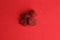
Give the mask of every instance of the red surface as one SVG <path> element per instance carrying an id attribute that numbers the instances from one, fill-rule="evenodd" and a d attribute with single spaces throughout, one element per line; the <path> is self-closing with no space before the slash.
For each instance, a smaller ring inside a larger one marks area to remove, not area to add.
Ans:
<path id="1" fill-rule="evenodd" d="M 60 40 L 60 1 L 58 0 L 0 0 L 0 40 Z M 28 9 L 29 8 L 34 9 L 35 10 L 37 14 L 36 19 L 37 19 L 37 23 L 36 26 L 33 27 L 31 26 L 24 27 L 18 23 L 18 17 L 21 11 L 22 12 L 24 10 Z"/>

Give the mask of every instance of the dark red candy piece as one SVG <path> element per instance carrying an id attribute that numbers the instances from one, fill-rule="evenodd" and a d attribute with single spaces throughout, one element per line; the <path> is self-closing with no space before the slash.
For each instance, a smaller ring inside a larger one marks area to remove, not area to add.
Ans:
<path id="1" fill-rule="evenodd" d="M 34 18 L 32 18 L 36 15 L 34 11 L 35 10 L 30 10 L 20 15 L 19 23 L 23 25 L 35 25 L 36 23 Z"/>

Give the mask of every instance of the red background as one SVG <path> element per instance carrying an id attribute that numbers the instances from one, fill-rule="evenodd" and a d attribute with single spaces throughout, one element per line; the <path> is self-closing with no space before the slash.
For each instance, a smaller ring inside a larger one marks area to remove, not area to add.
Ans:
<path id="1" fill-rule="evenodd" d="M 58 0 L 0 0 L 0 40 L 60 40 L 60 1 Z M 22 11 L 29 9 L 27 8 L 34 9 L 35 10 L 37 14 L 36 19 L 37 19 L 37 23 L 36 26 L 32 26 L 34 27 L 30 26 L 24 27 L 18 23 L 18 19 L 20 12 L 24 12 Z"/>

